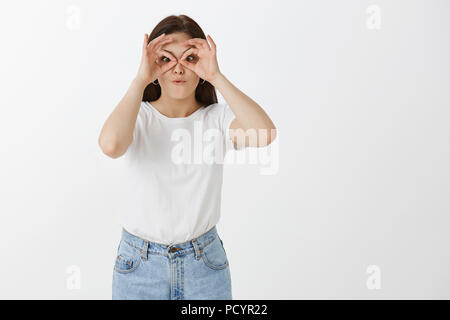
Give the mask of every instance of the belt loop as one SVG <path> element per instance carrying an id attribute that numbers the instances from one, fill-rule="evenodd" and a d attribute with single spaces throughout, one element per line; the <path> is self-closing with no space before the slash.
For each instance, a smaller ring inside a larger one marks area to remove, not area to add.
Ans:
<path id="1" fill-rule="evenodd" d="M 144 239 L 144 244 L 142 249 L 140 251 L 142 259 L 145 261 L 148 259 L 148 254 L 149 242 L 145 240 Z"/>
<path id="2" fill-rule="evenodd" d="M 197 243 L 197 238 L 194 238 L 192 241 L 192 242 L 194 249 L 195 255 L 195 257 L 198 261 L 200 258 L 200 250 Z"/>

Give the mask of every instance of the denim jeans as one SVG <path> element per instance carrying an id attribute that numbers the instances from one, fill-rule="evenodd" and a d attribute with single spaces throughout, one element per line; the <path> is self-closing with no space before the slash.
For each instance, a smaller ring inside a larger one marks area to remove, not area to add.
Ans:
<path id="1" fill-rule="evenodd" d="M 145 240 L 131 234 L 122 228 L 122 236 L 118 248 L 113 272 L 112 291 L 112 299 L 183 300 L 205 299 L 220 300 L 232 300 L 232 293 L 230 269 L 228 259 L 222 242 L 215 227 L 198 237 L 185 242 L 171 245 L 166 245 Z"/>

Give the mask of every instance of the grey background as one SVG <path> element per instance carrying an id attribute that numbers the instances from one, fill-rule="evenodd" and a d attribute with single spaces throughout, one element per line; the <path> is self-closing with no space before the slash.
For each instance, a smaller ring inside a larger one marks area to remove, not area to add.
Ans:
<path id="1" fill-rule="evenodd" d="M 128 206 L 121 194 L 126 183 L 122 159 L 112 160 L 102 153 L 96 142 L 102 125 L 126 91 L 139 66 L 143 35 L 167 15 L 184 13 L 195 19 L 216 42 L 220 69 L 227 78 L 264 108 L 278 128 L 279 171 L 271 175 L 261 175 L 257 164 L 225 165 L 222 214 L 218 229 L 229 257 L 234 299 L 347 299 L 450 298 L 449 201 L 450 32 L 449 1 L 167 1 L 9 1 L 0 3 L 1 58 L 0 63 L 0 136 L 1 148 L 0 185 L 0 299 L 110 299 L 112 270 L 120 233 L 116 215 Z M 369 5 L 377 5 L 381 10 L 380 29 L 368 29 Z M 381 288 L 370 290 L 367 284 L 371 264 L 379 267 Z M 69 266 L 80 267 L 80 289 L 68 289 Z"/>

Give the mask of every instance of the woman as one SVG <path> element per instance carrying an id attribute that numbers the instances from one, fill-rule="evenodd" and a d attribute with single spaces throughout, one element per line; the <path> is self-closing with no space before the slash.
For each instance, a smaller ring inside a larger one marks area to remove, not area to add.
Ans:
<path id="1" fill-rule="evenodd" d="M 275 126 L 261 107 L 234 86 L 219 70 L 216 54 L 216 46 L 209 34 L 207 39 L 197 23 L 186 15 L 172 16 L 162 19 L 149 36 L 145 33 L 140 66 L 137 73 L 125 95 L 106 121 L 99 137 L 99 144 L 105 154 L 113 158 L 121 157 L 125 153 L 130 174 L 126 176 L 133 185 L 129 188 L 130 208 L 120 216 L 123 228 L 114 268 L 112 299 L 232 299 L 230 270 L 227 255 L 216 228 L 220 213 L 223 164 L 212 160 L 223 159 L 226 151 L 232 148 L 239 149 L 250 146 L 256 147 L 268 145 L 275 137 Z M 203 146 L 212 131 L 215 138 L 214 148 Z M 215 88 L 220 91 L 227 103 L 218 103 Z M 255 129 L 267 133 L 260 136 L 251 135 L 247 129 Z M 205 162 L 205 154 L 211 157 Z"/>

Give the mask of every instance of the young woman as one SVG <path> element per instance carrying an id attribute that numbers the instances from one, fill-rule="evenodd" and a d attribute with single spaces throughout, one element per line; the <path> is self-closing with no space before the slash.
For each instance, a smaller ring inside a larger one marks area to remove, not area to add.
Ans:
<path id="1" fill-rule="evenodd" d="M 216 45 L 210 36 L 206 37 L 198 24 L 186 15 L 166 17 L 157 25 L 149 36 L 145 34 L 142 49 L 142 58 L 137 74 L 125 95 L 105 122 L 99 137 L 99 144 L 104 153 L 115 159 L 126 153 L 128 175 L 133 187 L 129 190 L 130 208 L 121 215 L 122 235 L 119 245 L 113 273 L 112 299 L 232 299 L 231 280 L 229 262 L 221 239 L 216 228 L 220 215 L 223 164 L 204 160 L 206 154 L 215 155 L 213 160 L 222 159 L 230 148 L 258 147 L 268 145 L 275 137 L 275 125 L 260 106 L 234 86 L 219 70 L 216 53 Z M 203 144 L 205 140 L 211 140 L 211 132 L 215 138 L 214 152 Z M 220 91 L 227 103 L 218 103 L 215 89 Z M 247 128 L 266 133 L 252 138 Z"/>

